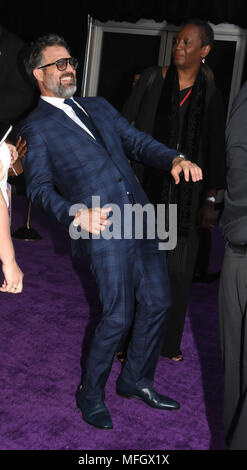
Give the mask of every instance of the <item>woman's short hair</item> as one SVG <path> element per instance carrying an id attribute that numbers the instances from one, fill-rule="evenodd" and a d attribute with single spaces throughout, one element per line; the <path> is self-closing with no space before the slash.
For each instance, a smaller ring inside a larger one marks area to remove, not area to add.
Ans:
<path id="1" fill-rule="evenodd" d="M 202 42 L 202 47 L 206 45 L 210 45 L 212 48 L 214 41 L 214 32 L 212 28 L 208 22 L 200 19 L 188 19 L 183 23 L 182 27 L 183 27 L 187 25 L 192 25 L 196 26 L 200 29 Z"/>

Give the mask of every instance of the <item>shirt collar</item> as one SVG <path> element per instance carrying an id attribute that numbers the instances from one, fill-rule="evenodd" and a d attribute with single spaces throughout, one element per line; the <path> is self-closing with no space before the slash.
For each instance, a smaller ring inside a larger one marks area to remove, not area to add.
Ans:
<path id="1" fill-rule="evenodd" d="M 41 99 L 42 99 L 47 102 L 61 109 L 64 109 L 68 107 L 68 105 L 66 104 L 64 104 L 64 98 L 62 98 L 46 96 L 41 95 Z M 70 98 L 73 99 L 73 97 Z"/>

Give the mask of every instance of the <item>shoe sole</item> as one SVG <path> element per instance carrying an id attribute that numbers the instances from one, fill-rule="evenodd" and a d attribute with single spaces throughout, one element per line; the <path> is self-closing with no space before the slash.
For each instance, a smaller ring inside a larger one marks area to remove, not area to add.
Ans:
<path id="1" fill-rule="evenodd" d="M 124 393 L 117 392 L 118 395 L 124 398 L 128 399 L 135 398 L 142 401 L 147 405 L 156 409 L 162 410 L 166 410 L 171 411 L 177 410 L 181 407 L 180 406 L 176 407 L 159 407 L 151 404 L 146 401 L 141 397 L 134 395 L 122 394 Z"/>
<path id="2" fill-rule="evenodd" d="M 113 429 L 113 425 L 110 427 L 104 427 L 98 426 L 92 423 L 86 419 L 84 418 L 82 410 L 78 403 L 77 402 L 77 407 L 80 411 L 82 414 L 82 419 L 88 424 L 98 429 L 107 430 L 109 430 Z"/>
<path id="3" fill-rule="evenodd" d="M 83 414 L 82 416 L 83 420 L 88 424 L 98 429 L 105 430 L 109 430 L 113 429 L 113 425 L 112 427 L 101 427 L 94 424 L 90 422 L 83 417 Z"/>

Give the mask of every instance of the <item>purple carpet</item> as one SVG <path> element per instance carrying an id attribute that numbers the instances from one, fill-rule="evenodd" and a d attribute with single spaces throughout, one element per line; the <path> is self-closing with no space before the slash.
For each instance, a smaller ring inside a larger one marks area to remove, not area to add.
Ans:
<path id="1" fill-rule="evenodd" d="M 115 392 L 115 383 L 120 370 L 120 363 L 115 359 L 106 390 L 106 403 L 112 415 L 114 429 L 109 431 L 95 429 L 82 421 L 81 412 L 76 409 L 74 393 L 80 380 L 80 357 L 87 344 L 83 337 L 88 335 L 97 303 L 95 286 L 89 274 L 86 260 L 81 263 L 73 261 L 70 255 L 70 243 L 64 230 L 40 211 L 33 209 L 31 224 L 42 236 L 43 240 L 31 242 L 15 240 L 17 259 L 25 274 L 23 294 L 17 296 L 0 293 L 1 317 L 0 342 L 0 449 L 21 449 L 121 450 L 225 449 L 222 421 L 223 375 L 219 342 L 217 300 L 218 281 L 207 284 L 193 284 L 191 299 L 184 332 L 182 347 L 185 359 L 182 363 L 173 363 L 165 358 L 160 358 L 155 379 L 156 389 L 179 401 L 182 409 L 173 412 L 156 410 L 148 407 L 141 401 L 121 399 Z M 25 197 L 15 196 L 13 203 L 12 230 L 19 228 L 25 222 Z M 220 235 L 216 230 L 214 237 L 211 270 L 218 269 L 222 260 L 223 244 Z"/>

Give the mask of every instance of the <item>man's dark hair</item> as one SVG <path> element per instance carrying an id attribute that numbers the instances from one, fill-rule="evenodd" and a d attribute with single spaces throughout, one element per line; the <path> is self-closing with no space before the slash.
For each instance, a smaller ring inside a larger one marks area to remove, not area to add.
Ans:
<path id="1" fill-rule="evenodd" d="M 61 46 L 65 48 L 70 54 L 70 50 L 67 43 L 64 38 L 54 33 L 50 33 L 39 37 L 31 43 L 28 56 L 26 57 L 25 64 L 26 69 L 29 76 L 33 79 L 33 70 L 39 66 L 43 65 L 42 63 L 43 57 L 42 53 L 47 47 L 52 46 Z"/>
<path id="2" fill-rule="evenodd" d="M 214 41 L 214 32 L 212 28 L 207 21 L 206 21 L 199 19 L 188 19 L 182 24 L 182 28 L 183 27 L 187 25 L 192 25 L 196 26 L 200 29 L 202 42 L 202 47 L 206 45 L 210 45 L 212 48 Z"/>

